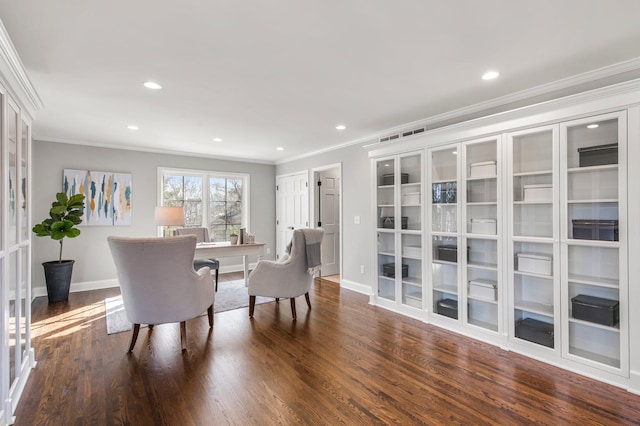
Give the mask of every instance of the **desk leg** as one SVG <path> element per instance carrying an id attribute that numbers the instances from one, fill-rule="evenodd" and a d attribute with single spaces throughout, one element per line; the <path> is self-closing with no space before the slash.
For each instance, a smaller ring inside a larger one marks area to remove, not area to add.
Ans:
<path id="1" fill-rule="evenodd" d="M 249 256 L 245 255 L 243 257 L 243 262 L 244 280 L 244 284 L 246 288 L 248 285 L 248 265 L 249 265 L 248 261 L 248 257 Z"/>

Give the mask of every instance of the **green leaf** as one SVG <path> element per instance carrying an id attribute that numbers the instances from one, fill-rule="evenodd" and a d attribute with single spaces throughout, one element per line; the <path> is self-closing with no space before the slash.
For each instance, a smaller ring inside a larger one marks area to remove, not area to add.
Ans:
<path id="1" fill-rule="evenodd" d="M 57 221 L 53 223 L 50 228 L 53 232 L 63 231 L 68 228 L 67 227 L 64 221 Z"/>
<path id="2" fill-rule="evenodd" d="M 65 232 L 66 236 L 70 238 L 74 238 L 80 235 L 81 231 L 80 230 L 76 228 L 71 228 L 73 229 L 70 229 Z"/>
<path id="3" fill-rule="evenodd" d="M 54 240 L 61 240 L 66 236 L 66 232 L 62 231 L 58 231 L 51 234 L 51 238 Z"/>
<path id="4" fill-rule="evenodd" d="M 59 203 L 66 206 L 68 202 L 68 199 L 65 193 L 60 192 L 56 194 L 56 198 L 58 202 Z"/>
<path id="5" fill-rule="evenodd" d="M 53 215 L 62 215 L 66 213 L 66 207 L 64 206 L 55 206 L 50 209 L 50 214 Z"/>

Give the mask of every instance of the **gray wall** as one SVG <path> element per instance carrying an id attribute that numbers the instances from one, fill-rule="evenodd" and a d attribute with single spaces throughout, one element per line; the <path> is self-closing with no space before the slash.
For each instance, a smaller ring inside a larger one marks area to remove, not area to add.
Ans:
<path id="1" fill-rule="evenodd" d="M 244 173 L 250 174 L 250 231 L 256 233 L 256 239 L 265 243 L 272 253 L 264 258 L 272 258 L 275 250 L 275 166 L 263 164 L 113 149 L 39 141 L 33 141 L 33 183 L 32 187 L 33 213 L 32 223 L 38 223 L 48 216 L 48 211 L 56 193 L 62 190 L 63 169 L 85 169 L 132 174 L 132 225 L 115 227 L 101 226 L 81 226 L 82 235 L 74 239 L 65 239 L 63 257 L 75 260 L 71 291 L 99 287 L 104 283 L 115 280 L 116 272 L 106 241 L 108 235 L 145 237 L 158 235 L 153 220 L 154 209 L 157 204 L 157 167 L 162 166 L 190 169 Z M 33 238 L 32 283 L 35 296 L 44 294 L 44 278 L 42 262 L 58 259 L 59 244 L 48 238 Z M 235 269 L 238 259 L 221 259 L 222 268 Z"/>
<path id="2" fill-rule="evenodd" d="M 372 248 L 375 243 L 374 233 L 370 230 L 374 229 L 371 196 L 372 192 L 370 181 L 370 161 L 368 157 L 368 152 L 359 145 L 353 145 L 344 148 L 277 165 L 276 170 L 276 175 L 283 175 L 305 170 L 309 171 L 309 182 L 312 182 L 312 169 L 339 163 L 342 164 L 342 269 L 342 279 L 347 288 L 357 284 L 369 287 L 369 293 L 373 280 L 373 267 Z M 360 224 L 354 224 L 355 215 L 360 217 Z M 360 265 L 364 265 L 364 275 L 360 271 Z"/>

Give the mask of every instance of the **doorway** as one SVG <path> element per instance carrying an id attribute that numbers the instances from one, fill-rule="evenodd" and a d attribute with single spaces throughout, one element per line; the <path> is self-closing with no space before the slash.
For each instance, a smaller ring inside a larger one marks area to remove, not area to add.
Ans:
<path id="1" fill-rule="evenodd" d="M 276 259 L 280 258 L 286 253 L 286 247 L 291 240 L 294 229 L 309 227 L 309 203 L 308 172 L 305 171 L 292 174 L 276 176 Z"/>
<path id="2" fill-rule="evenodd" d="M 342 221 L 341 214 L 341 163 L 313 169 L 313 181 L 311 199 L 313 216 L 312 221 L 313 227 L 322 228 L 325 232 L 322 244 L 322 264 L 320 276 L 339 283 L 341 271 L 341 225 Z"/>

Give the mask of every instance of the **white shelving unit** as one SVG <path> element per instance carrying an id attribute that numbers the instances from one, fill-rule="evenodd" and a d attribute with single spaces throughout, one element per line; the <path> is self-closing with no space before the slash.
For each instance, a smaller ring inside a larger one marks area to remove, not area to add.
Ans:
<path id="1" fill-rule="evenodd" d="M 388 308 L 412 315 L 417 315 L 424 310 L 423 231 L 423 180 L 422 153 L 416 153 L 380 159 L 373 162 L 373 177 L 376 182 L 375 202 L 377 215 L 376 286 L 375 297 L 377 303 Z"/>

